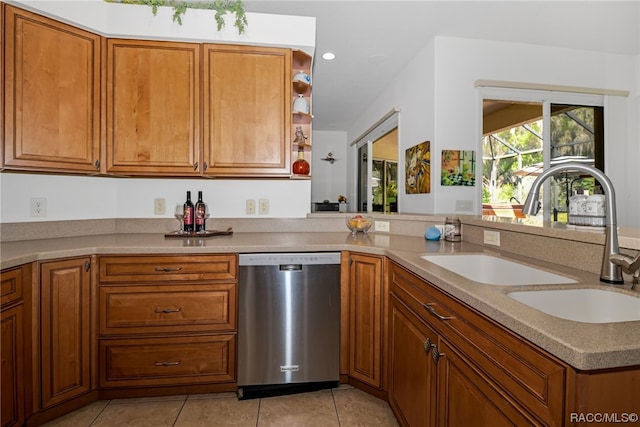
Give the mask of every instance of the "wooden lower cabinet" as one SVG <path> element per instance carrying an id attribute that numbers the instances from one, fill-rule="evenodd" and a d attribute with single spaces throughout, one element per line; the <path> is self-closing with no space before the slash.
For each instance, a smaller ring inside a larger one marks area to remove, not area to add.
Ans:
<path id="1" fill-rule="evenodd" d="M 391 296 L 389 327 L 389 402 L 401 425 L 431 427 L 436 425 L 436 366 L 430 359 L 431 346 L 437 344 L 437 334 L 430 328 L 422 322 L 395 296 Z"/>
<path id="2" fill-rule="evenodd" d="M 28 415 L 31 405 L 28 397 L 31 392 L 30 382 L 31 378 L 29 364 L 32 359 L 30 342 L 31 332 L 30 307 L 32 272 L 32 264 L 26 264 L 15 268 L 6 269 L 1 272 L 0 289 L 1 296 L 0 333 L 0 385 L 0 419 L 2 427 L 23 425 Z"/>
<path id="3" fill-rule="evenodd" d="M 383 306 L 386 302 L 386 289 L 384 288 L 383 257 L 352 253 L 348 253 L 349 271 L 349 376 L 361 382 L 378 389 L 383 388 L 383 366 L 382 362 L 383 332 Z"/>
<path id="4" fill-rule="evenodd" d="M 2 427 L 9 426 L 20 426 L 24 422 L 25 416 L 24 363 L 23 316 L 23 306 L 21 304 L 2 311 L 1 316 L 1 335 L 0 339 L 1 367 L 0 375 L 2 379 L 0 392 L 1 422 Z"/>
<path id="5" fill-rule="evenodd" d="M 100 340 L 100 352 L 102 361 L 100 369 L 100 387 L 136 387 L 166 385 L 180 385 L 213 382 L 231 382 L 235 380 L 236 335 L 210 335 L 208 336 L 172 337 L 154 338 L 110 339 Z"/>
<path id="6" fill-rule="evenodd" d="M 102 389 L 119 389 L 230 383 L 236 382 L 237 312 L 237 256 L 233 254 L 189 255 L 173 255 L 151 256 L 105 256 L 99 258 L 99 384 Z"/>
<path id="7" fill-rule="evenodd" d="M 401 424 L 414 427 L 435 425 L 444 426 L 563 425 L 564 408 L 568 368 L 551 356 L 499 325 L 452 298 L 422 279 L 391 262 L 389 285 L 392 300 L 390 329 L 391 341 L 389 401 Z M 436 386 L 430 385 L 428 394 L 423 384 L 419 402 L 410 402 L 406 390 L 413 389 L 411 373 L 405 373 L 406 368 L 415 371 L 421 378 L 429 372 L 428 382 L 436 376 Z M 414 354 L 411 368 L 404 367 L 411 361 L 402 359 L 404 353 Z M 420 351 L 429 353 L 431 357 L 419 357 Z M 402 330 L 405 336 L 413 335 L 412 339 L 403 338 Z M 403 345 L 404 349 L 397 349 L 396 345 Z"/>
<path id="8" fill-rule="evenodd" d="M 503 390 L 484 374 L 483 370 L 478 367 L 461 352 L 450 344 L 446 339 L 441 339 L 434 351 L 438 358 L 438 392 L 437 403 L 438 421 L 437 426 L 463 426 L 486 427 L 542 425 L 542 423 L 531 416 L 517 404 L 513 400 L 507 391 Z"/>
<path id="9" fill-rule="evenodd" d="M 93 356 L 91 341 L 91 312 L 93 306 L 91 296 L 90 257 L 40 263 L 40 299 L 41 407 L 45 409 L 89 392 L 94 385 L 91 376 Z"/>

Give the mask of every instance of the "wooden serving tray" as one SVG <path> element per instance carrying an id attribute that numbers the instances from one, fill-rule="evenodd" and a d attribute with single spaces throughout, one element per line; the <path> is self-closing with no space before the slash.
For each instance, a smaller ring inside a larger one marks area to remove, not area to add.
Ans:
<path id="1" fill-rule="evenodd" d="M 186 232 L 180 233 L 176 231 L 165 234 L 165 238 L 204 238 L 223 235 L 229 235 L 233 234 L 233 230 L 230 228 L 226 230 L 207 230 L 203 232 Z"/>

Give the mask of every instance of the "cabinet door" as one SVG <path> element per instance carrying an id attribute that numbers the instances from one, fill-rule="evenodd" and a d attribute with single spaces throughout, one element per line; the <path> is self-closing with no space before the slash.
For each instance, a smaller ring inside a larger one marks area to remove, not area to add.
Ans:
<path id="1" fill-rule="evenodd" d="M 431 357 L 432 346 L 437 344 L 437 334 L 430 328 L 422 322 L 402 303 L 392 295 L 389 325 L 390 336 L 389 341 L 390 348 L 389 357 L 389 402 L 400 423 L 405 426 L 424 427 L 435 426 L 436 412 L 436 366 Z"/>
<path id="2" fill-rule="evenodd" d="M 25 397 L 24 392 L 24 381 L 23 372 L 24 364 L 23 317 L 23 306 L 19 305 L 1 312 L 1 335 L 0 339 L 1 369 L 1 422 L 2 427 L 9 426 L 22 426 L 25 417 L 24 408 Z"/>
<path id="3" fill-rule="evenodd" d="M 220 176 L 275 176 L 290 175 L 291 167 L 290 129 L 291 121 L 291 49 L 225 45 L 204 45 L 204 151 L 206 174 Z"/>
<path id="4" fill-rule="evenodd" d="M 349 325 L 350 329 L 349 376 L 380 389 L 382 385 L 381 364 L 382 316 L 382 258 L 362 255 L 352 254 L 350 261 L 350 289 L 349 293 L 350 309 L 350 320 Z"/>
<path id="5" fill-rule="evenodd" d="M 455 427 L 460 426 L 489 427 L 543 425 L 518 406 L 508 393 L 497 386 L 463 354 L 445 340 L 441 339 L 437 349 L 432 350 L 437 354 L 438 376 L 438 395 L 437 399 L 438 425 Z"/>
<path id="6" fill-rule="evenodd" d="M 6 5 L 4 32 L 5 50 L 5 92 L 4 167 L 8 169 L 39 170 L 51 170 L 71 172 L 95 172 L 99 170 L 100 148 L 100 78 L 101 40 L 100 36 Z"/>
<path id="7" fill-rule="evenodd" d="M 91 366 L 90 319 L 91 304 L 90 291 L 90 258 L 78 258 L 69 260 L 41 263 L 41 369 L 42 407 L 45 408 L 88 392 L 91 388 L 90 370 Z"/>
<path id="8" fill-rule="evenodd" d="M 142 175 L 199 175 L 200 139 L 200 44 L 110 39 L 107 44 L 107 150 L 108 172 Z"/>

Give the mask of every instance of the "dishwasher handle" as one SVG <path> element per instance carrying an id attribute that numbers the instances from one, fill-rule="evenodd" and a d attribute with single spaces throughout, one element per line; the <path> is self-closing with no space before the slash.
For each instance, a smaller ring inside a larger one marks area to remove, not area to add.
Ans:
<path id="1" fill-rule="evenodd" d="M 302 269 L 302 264 L 280 264 L 279 266 L 279 270 L 282 271 L 301 271 Z"/>

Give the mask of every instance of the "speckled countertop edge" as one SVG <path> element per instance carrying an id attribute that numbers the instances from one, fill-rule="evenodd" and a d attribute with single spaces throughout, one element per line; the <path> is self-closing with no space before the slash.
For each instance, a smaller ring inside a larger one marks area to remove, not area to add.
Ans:
<path id="1" fill-rule="evenodd" d="M 386 256 L 434 285 L 537 345 L 579 370 L 588 370 L 640 365 L 640 321 L 602 324 L 591 324 L 566 320 L 548 315 L 509 298 L 506 294 L 517 287 L 484 285 L 470 280 L 422 259 L 420 255 L 438 253 L 487 252 L 546 270 L 572 277 L 579 283 L 568 285 L 550 285 L 518 286 L 517 290 L 540 289 L 561 289 L 583 287 L 606 289 L 621 292 L 629 291 L 601 284 L 597 275 L 554 264 L 550 264 L 469 243 L 430 242 L 418 237 L 370 233 L 353 236 L 345 232 L 264 233 L 248 232 L 202 239 L 165 239 L 162 233 L 132 234 L 111 234 L 2 243 L 0 247 L 0 268 L 4 269 L 30 262 L 97 254 L 159 254 L 232 253 L 302 251 L 331 251 L 346 250 Z"/>

